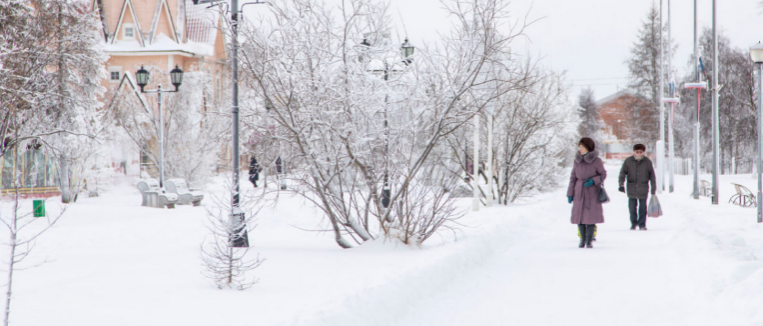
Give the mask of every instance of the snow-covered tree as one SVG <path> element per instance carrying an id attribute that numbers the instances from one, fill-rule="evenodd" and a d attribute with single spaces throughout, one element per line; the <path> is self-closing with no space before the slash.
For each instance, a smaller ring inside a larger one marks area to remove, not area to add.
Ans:
<path id="1" fill-rule="evenodd" d="M 99 107 L 97 96 L 101 90 L 98 84 L 105 75 L 100 64 L 105 60 L 95 41 L 97 18 L 86 9 L 89 3 L 85 1 L 43 0 L 20 1 L 16 0 L 0 1 L 0 108 L 0 157 L 13 158 L 16 162 L 24 151 L 41 147 L 53 153 L 65 153 L 74 151 L 72 142 L 80 142 L 80 135 L 87 139 L 92 139 L 88 125 L 95 109 Z M 34 241 L 53 225 L 61 216 L 43 219 L 34 219 L 19 207 L 19 189 L 22 185 L 21 175 L 13 168 L 11 180 L 16 193 L 11 195 L 14 199 L 9 215 L 0 216 L 0 221 L 9 230 L 7 274 L 4 326 L 9 324 L 14 271 L 33 248 Z M 30 227 L 34 223 L 44 226 Z M 62 191 L 66 194 L 67 186 Z"/>
<path id="2" fill-rule="evenodd" d="M 494 130 L 501 130 L 496 135 L 496 163 L 499 168 L 499 200 L 504 203 L 514 202 L 517 198 L 530 197 L 544 191 L 554 189 L 559 186 L 560 174 L 571 156 L 570 149 L 577 139 L 577 113 L 568 103 L 568 89 L 561 75 L 549 73 L 544 75 L 528 89 L 515 92 L 501 100 L 502 107 L 498 114 Z"/>
<path id="3" fill-rule="evenodd" d="M 56 86 L 52 91 L 54 96 L 50 100 L 50 111 L 55 117 L 53 126 L 69 131 L 42 137 L 49 151 L 57 158 L 62 202 L 67 203 L 74 200 L 86 181 L 96 176 L 95 161 L 102 147 L 97 138 L 103 131 L 100 99 L 105 89 L 99 83 L 107 76 L 103 65 L 107 58 L 100 45 L 99 36 L 99 21 L 96 15 L 84 8 L 90 4 L 86 1 L 40 2 L 41 19 L 55 22 L 56 69 L 53 76 Z"/>
<path id="4" fill-rule="evenodd" d="M 2 60 L 0 78 L 0 106 L 8 109 L 0 112 L 0 138 L 4 139 L 0 147 L 0 155 L 7 153 L 9 149 L 29 139 L 35 139 L 37 144 L 44 143 L 47 151 L 58 158 L 62 195 L 62 201 L 69 202 L 72 188 L 67 173 L 75 168 L 81 177 L 90 166 L 83 160 L 93 152 L 92 141 L 99 129 L 96 110 L 101 106 L 98 99 L 103 90 L 99 82 L 106 76 L 102 65 L 105 57 L 97 42 L 98 18 L 87 9 L 88 1 L 35 0 L 31 1 L 7 1 L 0 9 L 0 56 Z"/>
<path id="5" fill-rule="evenodd" d="M 272 103 L 268 120 L 279 129 L 277 136 L 282 142 L 293 144 L 288 159 L 293 166 L 294 190 L 316 204 L 326 215 L 337 242 L 343 248 L 352 247 L 345 235 L 360 243 L 375 238 L 378 228 L 384 236 L 399 238 L 406 243 L 421 243 L 443 224 L 435 222 L 457 217 L 457 212 L 449 212 L 447 192 L 450 175 L 432 176 L 438 163 L 437 153 L 447 136 L 460 128 L 501 95 L 517 88 L 526 87 L 524 71 L 502 60 L 512 56 L 508 45 L 524 31 L 522 27 L 500 25 L 507 14 L 507 2 L 500 0 L 484 0 L 444 3 L 459 26 L 437 48 L 417 47 L 414 57 L 404 58 L 398 54 L 399 47 L 390 41 L 393 30 L 387 26 L 386 6 L 371 0 L 345 0 L 337 7 L 329 7 L 315 0 L 292 0 L 272 4 L 269 18 L 245 32 L 246 43 L 243 54 L 246 85 L 257 91 L 262 103 Z M 383 201 L 385 179 L 390 183 L 389 209 Z M 268 126 L 262 124 L 260 134 L 266 135 Z M 496 76 L 487 73 L 494 70 L 504 71 Z M 419 207 L 407 206 L 418 199 Z M 430 187 L 427 192 L 418 187 Z"/>

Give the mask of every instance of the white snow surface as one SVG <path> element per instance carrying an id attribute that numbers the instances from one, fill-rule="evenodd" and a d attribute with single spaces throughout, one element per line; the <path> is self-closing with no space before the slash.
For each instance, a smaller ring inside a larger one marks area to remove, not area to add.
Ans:
<path id="1" fill-rule="evenodd" d="M 175 210 L 140 207 L 140 195 L 132 182 L 127 180 L 97 198 L 81 198 L 68 209 L 60 223 L 39 238 L 32 254 L 21 265 L 35 267 L 15 272 L 11 313 L 11 325 L 184 325 L 668 325 L 763 325 L 763 239 L 754 208 L 741 208 L 727 203 L 736 181 L 754 190 L 756 181 L 749 175 L 721 176 L 721 205 L 712 206 L 709 198 L 691 199 L 692 176 L 676 176 L 676 192 L 658 195 L 665 215 L 647 220 L 648 231 L 630 231 L 626 196 L 616 191 L 619 166 L 607 165 L 609 177 L 605 184 L 612 201 L 604 206 L 606 223 L 600 225 L 593 249 L 577 249 L 577 226 L 570 224 L 565 188 L 510 206 L 495 205 L 467 215 L 456 240 L 447 232 L 418 248 L 380 239 L 346 251 L 337 247 L 330 232 L 310 232 L 298 229 L 328 229 L 320 214 L 298 197 L 282 195 L 278 204 L 260 211 L 257 227 L 248 231 L 253 251 L 268 259 L 253 273 L 261 282 L 248 290 L 219 290 L 203 276 L 199 248 L 208 233 L 204 226 L 206 213 L 203 207 L 178 206 Z M 209 194 L 224 194 L 221 177 L 206 189 L 205 205 L 211 205 Z M 47 200 L 47 210 L 51 215 L 60 209 L 59 197 Z M 32 200 L 23 200 L 21 209 L 31 212 Z M 6 217 L 11 203 L 3 201 L 2 214 Z M 472 199 L 462 199 L 461 207 L 468 208 Z M 7 241 L 8 233 L 0 231 L 1 240 Z M 245 190 L 252 186 L 242 178 Z M 3 262 L 8 254 L 0 252 Z"/>

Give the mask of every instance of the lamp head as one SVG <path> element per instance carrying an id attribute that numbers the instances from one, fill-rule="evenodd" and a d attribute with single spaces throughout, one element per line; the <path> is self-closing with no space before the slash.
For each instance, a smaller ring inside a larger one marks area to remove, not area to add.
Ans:
<path id="1" fill-rule="evenodd" d="M 414 46 L 409 43 L 408 38 L 406 38 L 404 43 L 401 46 L 401 50 L 403 57 L 407 59 L 409 57 L 414 54 L 415 48 Z"/>
<path id="2" fill-rule="evenodd" d="M 144 90 L 144 87 L 148 84 L 149 76 L 149 71 L 145 70 L 143 66 L 141 66 L 141 67 L 136 73 L 136 77 L 138 86 L 141 88 L 141 92 L 145 91 Z"/>
<path id="3" fill-rule="evenodd" d="M 176 64 L 176 67 L 170 72 L 172 84 L 175 86 L 175 91 L 177 91 L 179 87 L 182 83 L 183 77 L 183 72 Z"/>
<path id="4" fill-rule="evenodd" d="M 760 42 L 750 47 L 750 55 L 753 62 L 758 63 L 763 63 L 763 46 Z"/>

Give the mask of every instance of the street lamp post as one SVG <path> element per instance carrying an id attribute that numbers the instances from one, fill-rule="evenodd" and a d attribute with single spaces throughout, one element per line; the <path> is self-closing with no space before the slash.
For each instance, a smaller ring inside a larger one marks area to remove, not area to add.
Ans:
<path id="1" fill-rule="evenodd" d="M 671 108 L 668 120 L 668 143 L 669 141 L 668 158 L 669 184 L 668 190 L 671 194 L 674 190 L 674 136 L 673 127 L 674 111 L 676 103 L 671 103 Z M 671 1 L 667 1 L 668 9 L 668 42 L 669 46 L 667 48 L 668 73 L 670 97 L 674 98 L 678 97 L 672 69 L 672 50 L 670 44 L 672 44 L 671 29 L 672 22 L 671 13 Z"/>
<path id="2" fill-rule="evenodd" d="M 756 149 L 757 159 L 757 171 L 758 189 L 756 201 L 757 205 L 757 222 L 759 223 L 763 222 L 763 205 L 760 204 L 763 200 L 763 44 L 759 43 L 752 46 L 750 50 L 751 59 L 757 64 L 758 70 L 758 84 L 759 90 L 757 122 L 757 130 L 758 136 Z"/>
<path id="3" fill-rule="evenodd" d="M 670 103 L 670 111 L 668 114 L 668 140 L 669 144 L 668 153 L 668 165 L 669 181 L 668 190 L 671 194 L 674 190 L 674 137 L 673 126 L 675 105 L 680 103 L 672 73 L 672 55 L 671 46 L 668 46 L 667 52 L 668 70 L 668 79 L 669 85 L 668 89 L 669 97 L 662 99 L 662 103 Z M 671 27 L 672 23 L 671 14 L 671 1 L 667 0 L 668 24 L 668 44 L 671 44 Z"/>
<path id="4" fill-rule="evenodd" d="M 660 102 L 659 107 L 659 137 L 660 141 L 656 153 L 660 155 L 657 159 L 657 191 L 661 193 L 664 189 L 665 169 L 664 157 L 664 153 L 665 139 L 665 128 L 664 124 L 665 110 L 663 102 Z M 659 23 L 660 26 L 659 33 L 660 50 L 659 55 L 659 88 L 660 96 L 664 96 L 664 83 L 663 79 L 664 77 L 663 52 L 664 54 L 663 45 L 663 27 L 662 17 L 663 1 L 660 0 Z M 668 3 L 668 9 L 670 6 L 668 1 Z"/>
<path id="5" fill-rule="evenodd" d="M 233 186 L 231 208 L 231 223 L 233 231 L 230 237 L 230 245 L 233 247 L 249 247 L 248 236 L 245 223 L 245 213 L 239 208 L 240 198 L 240 193 L 239 180 L 240 176 L 239 159 L 239 129 L 238 76 L 238 27 L 239 15 L 243 13 L 243 5 L 240 9 L 238 0 L 231 0 L 229 13 L 231 14 L 231 58 L 232 104 L 231 108 L 232 118 L 232 168 Z M 213 6 L 226 3 L 224 0 L 192 0 L 194 5 L 203 4 L 210 4 Z M 244 6 L 250 4 L 263 4 L 258 0 L 254 2 L 245 3 Z"/>
<path id="6" fill-rule="evenodd" d="M 142 66 L 136 73 L 137 84 L 140 88 L 142 93 L 158 93 L 158 101 L 159 129 L 158 133 L 159 151 L 159 181 L 160 187 L 163 187 L 164 181 L 164 169 L 163 130 L 162 93 L 170 93 L 177 92 L 179 87 L 182 83 L 183 76 L 183 72 L 177 65 L 170 73 L 172 83 L 175 88 L 174 90 L 163 90 L 161 84 L 158 84 L 156 90 L 146 90 L 144 89 L 148 82 L 150 75 L 148 71 Z"/>
<path id="7" fill-rule="evenodd" d="M 388 167 L 389 163 L 389 131 L 388 110 L 389 94 L 385 94 L 384 117 L 384 121 L 383 125 L 384 129 L 384 150 L 385 154 L 384 163 L 383 185 L 381 197 L 381 204 L 385 209 L 389 208 L 391 196 L 391 190 L 389 180 L 389 171 Z M 415 53 L 415 47 L 409 43 L 408 37 L 404 42 L 400 48 L 403 59 L 401 62 L 407 66 L 414 60 L 410 57 Z M 384 81 L 388 81 L 390 73 L 395 72 L 403 72 L 400 70 L 390 69 L 389 63 L 384 59 L 384 69 L 371 70 L 371 72 L 377 73 L 381 73 Z M 371 46 L 367 39 L 363 39 L 361 45 L 367 48 Z M 387 219 L 392 218 L 390 214 Z M 364 59 L 361 55 L 361 60 Z M 364 53 L 368 51 L 363 50 Z"/>

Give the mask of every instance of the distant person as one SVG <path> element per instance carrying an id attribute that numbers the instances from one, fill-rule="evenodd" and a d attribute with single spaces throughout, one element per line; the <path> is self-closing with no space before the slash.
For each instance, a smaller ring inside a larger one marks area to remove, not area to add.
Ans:
<path id="1" fill-rule="evenodd" d="M 645 145 L 641 144 L 637 144 L 633 146 L 633 156 L 628 157 L 623 164 L 618 179 L 620 192 L 626 192 L 624 185 L 627 176 L 627 196 L 629 199 L 629 205 L 631 225 L 630 230 L 635 230 L 637 225 L 640 230 L 647 230 L 646 224 L 647 206 L 647 198 L 650 191 L 649 183 L 651 183 L 651 193 L 653 196 L 656 192 L 656 180 L 653 165 L 650 159 L 645 156 Z"/>
<path id="2" fill-rule="evenodd" d="M 257 182 L 259 178 L 260 166 L 257 161 L 255 157 L 252 157 L 252 159 L 249 166 L 249 181 L 253 183 L 254 187 L 258 187 Z"/>
<path id="3" fill-rule="evenodd" d="M 571 222 L 578 225 L 579 231 L 581 236 L 579 247 L 593 248 L 592 243 L 595 228 L 597 223 L 604 223 L 602 204 L 598 201 L 599 188 L 607 174 L 604 168 L 602 161 L 599 157 L 599 152 L 595 150 L 595 142 L 590 138 L 581 138 L 578 144 L 578 152 L 576 155 L 567 192 L 568 202 L 573 204 Z"/>

